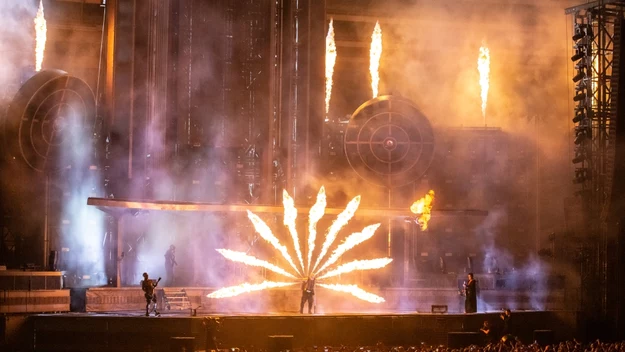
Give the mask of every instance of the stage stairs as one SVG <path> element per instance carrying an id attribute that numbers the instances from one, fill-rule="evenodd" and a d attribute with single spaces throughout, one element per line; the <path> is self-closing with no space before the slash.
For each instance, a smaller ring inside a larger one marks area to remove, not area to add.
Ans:
<path id="1" fill-rule="evenodd" d="M 165 307 L 169 310 L 180 310 L 191 309 L 191 303 L 189 298 L 184 288 L 163 288 L 163 300 Z"/>

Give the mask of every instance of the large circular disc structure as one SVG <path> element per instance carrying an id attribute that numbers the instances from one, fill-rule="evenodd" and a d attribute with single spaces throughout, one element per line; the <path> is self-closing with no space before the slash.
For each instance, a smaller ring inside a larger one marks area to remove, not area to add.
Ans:
<path id="1" fill-rule="evenodd" d="M 38 172 L 52 172 L 64 168 L 71 167 L 71 160 L 75 160 L 75 156 L 80 153 L 93 134 L 95 118 L 95 100 L 92 91 L 85 82 L 60 70 L 45 70 L 37 73 L 26 82 L 16 94 L 7 111 L 6 119 L 3 124 L 3 133 L 6 151 L 11 158 L 20 158 L 29 166 Z"/>
<path id="2" fill-rule="evenodd" d="M 344 147 L 347 159 L 350 165 L 359 176 L 368 181 L 377 185 L 393 188 L 407 184 L 416 180 L 423 176 L 431 164 L 434 156 L 434 135 L 430 122 L 416 107 L 412 102 L 404 98 L 392 96 L 380 96 L 362 104 L 352 115 L 345 132 Z"/>

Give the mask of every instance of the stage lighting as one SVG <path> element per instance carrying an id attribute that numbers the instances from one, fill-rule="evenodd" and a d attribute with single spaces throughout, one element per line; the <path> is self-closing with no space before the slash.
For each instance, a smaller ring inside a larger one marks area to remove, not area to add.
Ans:
<path id="1" fill-rule="evenodd" d="M 586 99 L 586 93 L 584 92 L 580 92 L 580 93 L 575 96 L 574 96 L 573 100 L 577 102 L 577 101 L 581 101 L 585 99 Z"/>
<path id="2" fill-rule="evenodd" d="M 580 163 L 586 160 L 586 156 L 585 153 L 580 153 L 576 155 L 575 158 L 572 159 L 572 162 L 575 164 Z"/>
<path id="3" fill-rule="evenodd" d="M 586 73 L 582 70 L 580 70 L 577 75 L 572 78 L 573 82 L 576 83 L 581 80 L 585 78 L 586 77 Z"/>
<path id="4" fill-rule="evenodd" d="M 581 121 L 586 118 L 586 114 L 582 111 L 580 111 L 580 112 L 576 114 L 574 118 L 572 120 L 573 123 L 577 123 Z"/>
<path id="5" fill-rule="evenodd" d="M 576 127 L 576 136 L 574 140 L 575 145 L 579 145 L 583 142 L 588 139 L 591 139 L 591 133 L 590 129 L 586 127 L 584 127 L 577 129 Z"/>
<path id="6" fill-rule="evenodd" d="M 573 41 L 577 41 L 581 39 L 587 35 L 585 33 L 580 31 L 581 32 L 576 33 L 572 38 Z"/>
<path id="7" fill-rule="evenodd" d="M 579 60 L 585 57 L 586 55 L 586 53 L 582 51 L 577 51 L 577 53 L 571 57 L 571 60 L 574 62 Z"/>
<path id="8" fill-rule="evenodd" d="M 576 184 L 582 183 L 587 180 L 589 180 L 591 175 L 589 173 L 587 168 L 576 168 L 575 173 L 575 177 L 573 181 Z"/>

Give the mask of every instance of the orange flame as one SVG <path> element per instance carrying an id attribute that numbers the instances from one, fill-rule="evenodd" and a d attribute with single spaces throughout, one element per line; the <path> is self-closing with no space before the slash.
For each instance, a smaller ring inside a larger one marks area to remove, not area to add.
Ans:
<path id="1" fill-rule="evenodd" d="M 332 265 L 345 253 L 357 245 L 367 240 L 372 237 L 381 224 L 377 223 L 379 224 L 370 225 L 364 228 L 362 232 L 354 233 L 347 237 L 344 242 L 339 245 L 333 252 L 326 262 L 322 265 L 320 269 L 313 274 L 314 275 L 322 271 L 328 267 Z"/>
<path id="2" fill-rule="evenodd" d="M 46 21 L 44 15 L 44 10 L 42 0 L 40 0 L 39 8 L 38 9 L 37 14 L 34 20 L 36 35 L 35 57 L 36 61 L 35 67 L 37 72 L 41 70 L 44 57 L 45 48 L 46 42 L 46 38 L 47 28 Z"/>
<path id="3" fill-rule="evenodd" d="M 248 217 L 252 222 L 256 230 L 260 236 L 271 244 L 278 250 L 297 273 L 301 274 L 298 270 L 293 262 L 291 257 L 288 253 L 287 249 L 284 245 L 280 244 L 279 240 L 275 237 L 271 230 L 265 222 L 256 215 L 248 210 Z"/>
<path id="4" fill-rule="evenodd" d="M 299 236 L 297 232 L 296 227 L 297 210 L 294 205 L 294 200 L 290 196 L 286 190 L 283 190 L 283 196 L 284 218 L 284 224 L 288 229 L 293 241 L 295 250 L 303 272 L 305 270 L 303 262 L 302 254 L 300 249 Z"/>
<path id="5" fill-rule="evenodd" d="M 234 251 L 226 249 L 215 249 L 226 258 L 230 260 L 235 262 L 239 262 L 251 266 L 262 267 L 279 274 L 295 279 L 297 278 L 283 269 L 270 263 L 252 256 L 246 254 L 246 253 Z"/>
<path id="6" fill-rule="evenodd" d="M 309 275 L 321 263 L 323 263 L 318 271 L 312 275 L 316 275 L 335 263 L 348 250 L 372 237 L 381 224 L 370 225 L 364 228 L 362 232 L 352 234 L 332 252 L 331 256 L 324 262 L 321 261 L 336 238 L 338 233 L 354 215 L 360 203 L 360 196 L 356 196 L 338 216 L 329 229 L 320 254 L 317 258 L 314 268 L 310 266 L 315 242 L 317 222 L 324 216 L 326 204 L 325 188 L 321 186 L 315 205 L 310 209 L 309 218 L 309 247 L 307 267 Z M 282 245 L 265 222 L 256 215 L 248 210 L 248 217 L 261 237 L 267 241 L 281 253 L 297 274 L 304 275 L 296 267 L 286 247 Z M 240 285 L 222 288 L 206 296 L 214 298 L 232 297 L 244 293 L 292 285 L 296 283 L 266 281 L 260 284 L 254 284 L 244 283 Z M 294 275 L 279 267 L 268 262 L 243 253 L 225 249 L 216 250 L 227 259 L 253 266 L 258 266 L 288 277 L 298 279 Z M 332 271 L 327 273 L 322 277 L 329 277 L 358 270 L 367 270 L 380 268 L 385 266 L 392 260 L 388 258 L 378 258 L 369 260 L 357 260 L 340 266 Z M 299 248 L 299 241 L 295 226 L 297 212 L 293 200 L 285 190 L 283 196 L 285 224 L 289 229 L 295 246 Z M 331 285 L 319 284 L 323 287 L 336 291 L 349 293 L 360 299 L 376 303 L 384 302 L 383 298 L 363 290 L 355 285 Z M 303 268 L 301 252 L 298 255 Z"/>
<path id="7" fill-rule="evenodd" d="M 241 294 L 250 292 L 259 291 L 270 288 L 286 287 L 287 286 L 294 285 L 295 283 L 264 281 L 263 283 L 257 284 L 253 284 L 245 283 L 235 286 L 225 287 L 215 291 L 207 295 L 208 298 L 222 298 L 233 297 Z"/>
<path id="8" fill-rule="evenodd" d="M 333 19 L 331 19 L 329 25 L 328 33 L 326 37 L 326 48 L 325 65 L 325 69 L 326 89 L 325 100 L 326 114 L 328 114 L 329 110 L 332 89 L 333 83 L 333 76 L 334 68 L 337 56 L 337 51 L 334 32 L 333 23 Z"/>
<path id="9" fill-rule="evenodd" d="M 490 61 L 490 55 L 489 50 L 485 45 L 479 48 L 480 53 L 478 59 L 478 69 L 480 77 L 479 82 L 481 89 L 481 98 L 482 102 L 481 107 L 484 120 L 485 122 L 486 114 L 486 110 L 489 87 Z"/>
<path id="10" fill-rule="evenodd" d="M 434 190 L 430 190 L 424 197 L 416 201 L 411 205 L 410 210 L 415 214 L 419 215 L 417 221 L 423 231 L 427 230 L 428 223 L 431 217 L 432 204 L 434 200 L 435 194 Z"/>
<path id="11" fill-rule="evenodd" d="M 342 265 L 337 268 L 322 275 L 317 278 L 320 279 L 327 278 L 355 271 L 369 270 L 382 268 L 389 264 L 393 260 L 390 258 L 376 258 L 378 259 L 362 260 L 356 260 Z"/>
<path id="12" fill-rule="evenodd" d="M 360 288 L 356 285 L 327 284 L 323 284 L 319 283 L 318 285 L 325 288 L 339 292 L 343 292 L 351 294 L 356 297 L 363 300 L 373 303 L 380 303 L 385 302 L 384 298 L 383 298 L 372 293 L 366 291 Z"/>
<path id="13" fill-rule="evenodd" d="M 360 204 L 361 197 L 362 196 L 358 195 L 351 200 L 348 204 L 346 208 L 339 214 L 337 218 L 332 224 L 326 235 L 326 238 L 322 246 L 321 252 L 318 256 L 314 266 L 313 265 L 312 271 L 314 271 L 321 260 L 326 254 L 329 248 L 337 237 L 338 233 L 349 221 L 354 215 Z"/>
<path id="14" fill-rule="evenodd" d="M 378 88 L 380 79 L 379 72 L 380 59 L 382 54 L 382 33 L 381 28 L 378 21 L 377 21 L 373 32 L 371 37 L 370 60 L 370 70 L 372 90 L 374 99 L 378 96 Z"/>
<path id="15" fill-rule="evenodd" d="M 323 186 L 319 190 L 315 204 L 311 208 L 309 212 L 309 225 L 308 248 L 307 267 L 309 272 L 311 263 L 313 251 L 315 247 L 316 235 L 317 233 L 316 226 L 319 220 L 323 217 L 327 203 L 325 189 Z"/>

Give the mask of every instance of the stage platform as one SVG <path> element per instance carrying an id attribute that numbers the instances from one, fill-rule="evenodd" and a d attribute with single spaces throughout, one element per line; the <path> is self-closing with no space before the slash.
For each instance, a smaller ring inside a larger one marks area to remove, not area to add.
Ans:
<path id="1" fill-rule="evenodd" d="M 447 305 L 449 313 L 460 313 L 464 311 L 464 298 L 460 296 L 457 289 L 441 288 L 380 288 L 366 287 L 370 291 L 385 298 L 385 302 L 378 304 L 365 302 L 346 294 L 318 288 L 315 295 L 316 313 L 329 314 L 340 312 L 378 314 L 387 312 L 406 313 L 430 313 L 432 305 Z M 273 312 L 284 313 L 298 313 L 301 293 L 297 287 L 289 287 L 256 292 L 225 299 L 211 299 L 206 296 L 216 288 L 200 287 L 181 287 L 171 289 L 185 291 L 194 308 L 199 307 L 198 311 L 204 314 L 235 314 L 240 312 L 255 313 Z M 574 289 L 548 290 L 503 290 L 483 289 L 478 296 L 478 311 L 493 311 L 507 308 L 515 310 L 545 311 L 575 310 L 579 303 L 579 291 Z M 140 287 L 103 288 L 91 288 L 82 292 L 83 298 L 73 295 L 72 302 L 84 300 L 86 312 L 138 311 L 146 305 Z M 161 296 L 161 291 L 157 289 L 157 296 Z M 160 309 L 164 308 L 159 298 Z"/>
<path id="2" fill-rule="evenodd" d="M 423 343 L 430 345 L 447 345 L 450 335 L 464 338 L 479 330 L 484 320 L 498 321 L 500 312 L 468 314 L 323 314 L 304 315 L 296 314 L 221 314 L 190 316 L 189 312 L 163 312 L 160 317 L 145 317 L 140 311 L 107 313 L 68 313 L 32 315 L 13 322 L 10 331 L 21 331 L 19 344 L 24 350 L 47 351 L 172 351 L 172 342 L 179 344 L 183 341 L 193 345 L 194 350 L 208 350 L 217 348 L 276 349 L 272 342 L 278 341 L 295 349 L 317 346 L 369 346 L 382 343 L 388 346 L 408 346 Z M 513 316 L 517 335 L 525 342 L 533 341 L 535 330 L 552 330 L 555 340 L 569 339 L 575 336 L 577 313 L 568 311 L 514 311 Z M 283 336 L 277 340 L 269 336 Z M 452 334 L 461 331 L 465 334 Z"/>

